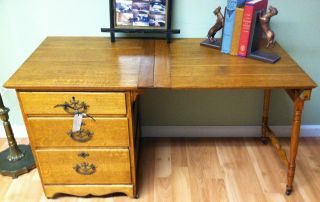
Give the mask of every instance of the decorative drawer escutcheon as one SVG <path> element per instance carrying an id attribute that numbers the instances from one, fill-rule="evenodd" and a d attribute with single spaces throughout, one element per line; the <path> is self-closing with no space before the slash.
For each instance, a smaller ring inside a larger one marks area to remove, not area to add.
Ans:
<path id="1" fill-rule="evenodd" d="M 73 96 L 70 100 L 69 102 L 65 102 L 64 104 L 58 104 L 53 107 L 56 108 L 61 107 L 63 108 L 65 112 L 72 115 L 81 114 L 85 117 L 89 117 L 90 118 L 94 121 L 96 120 L 90 115 L 86 113 L 89 107 L 85 102 L 81 102 L 78 100 Z"/>
<path id="2" fill-rule="evenodd" d="M 89 157 L 89 153 L 83 152 L 81 152 L 77 155 L 80 157 L 84 158 Z"/>
<path id="3" fill-rule="evenodd" d="M 86 162 L 82 162 L 84 163 L 78 164 L 74 167 L 73 168 L 76 172 L 82 175 L 91 175 L 95 173 L 96 171 L 96 166 L 94 164 L 90 164 Z"/>

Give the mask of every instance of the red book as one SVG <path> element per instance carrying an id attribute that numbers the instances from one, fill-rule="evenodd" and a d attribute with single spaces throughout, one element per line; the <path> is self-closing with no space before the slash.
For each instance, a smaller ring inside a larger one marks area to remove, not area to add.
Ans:
<path id="1" fill-rule="evenodd" d="M 267 9 L 268 1 L 269 0 L 252 0 L 254 1 L 246 2 L 245 4 L 243 18 L 242 23 L 242 27 L 241 31 L 240 38 L 238 53 L 239 56 L 246 57 L 248 53 L 248 47 L 250 39 L 252 22 L 253 16 L 255 12 L 255 11 L 263 9 L 265 10 Z"/>

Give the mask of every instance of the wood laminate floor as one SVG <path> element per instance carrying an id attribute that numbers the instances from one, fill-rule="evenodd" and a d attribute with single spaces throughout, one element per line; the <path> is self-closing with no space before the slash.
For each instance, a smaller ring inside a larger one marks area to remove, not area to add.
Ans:
<path id="1" fill-rule="evenodd" d="M 160 201 L 167 202 L 190 202 L 225 201 L 262 202 L 266 201 L 279 202 L 287 201 L 291 202 L 320 202 L 320 138 L 302 138 L 298 154 L 294 191 L 291 196 L 284 196 L 286 180 L 286 168 L 280 160 L 271 145 L 262 145 L 258 139 L 242 138 L 233 139 L 203 138 L 164 138 L 158 139 L 143 139 L 140 155 L 139 172 L 139 199 L 131 199 L 124 196 L 91 197 L 83 198 L 63 195 L 54 200 L 47 200 L 43 193 L 37 169 L 14 180 L 9 177 L 0 176 L 0 201 L 17 202 L 56 201 L 91 201 L 124 202 L 128 201 L 143 202 L 156 202 Z M 2 138 L 0 145 L 1 150 L 7 147 L 6 141 Z M 283 139 L 284 149 L 288 149 L 289 139 Z M 19 143 L 27 143 L 26 139 L 19 139 Z"/>

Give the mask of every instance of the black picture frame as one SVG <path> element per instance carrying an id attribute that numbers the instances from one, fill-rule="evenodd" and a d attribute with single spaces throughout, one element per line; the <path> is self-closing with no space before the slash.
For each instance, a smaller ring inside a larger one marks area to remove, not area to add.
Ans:
<path id="1" fill-rule="evenodd" d="M 119 25 L 117 22 L 119 21 L 119 11 L 117 11 L 117 1 L 119 6 L 120 2 L 127 2 L 125 1 L 136 3 L 149 4 L 154 3 L 161 2 L 161 0 L 113 0 L 109 0 L 110 25 L 110 28 L 101 28 L 101 32 L 110 32 L 110 38 L 112 43 L 116 41 L 115 37 L 115 33 L 157 33 L 164 34 L 168 43 L 170 43 L 172 34 L 179 34 L 181 30 L 177 29 L 172 29 L 172 0 L 162 0 L 165 1 L 165 9 L 160 12 L 165 12 L 164 17 L 165 21 L 163 26 L 153 26 L 147 23 L 142 25 L 144 26 L 134 25 L 134 21 L 131 26 L 129 23 L 135 19 L 138 19 L 132 17 L 130 22 L 127 21 L 128 24 L 123 24 Z M 126 14 L 131 15 L 135 15 L 132 8 L 125 8 L 121 7 L 121 9 L 127 9 Z M 149 18 L 151 14 L 148 14 L 148 20 Z"/>

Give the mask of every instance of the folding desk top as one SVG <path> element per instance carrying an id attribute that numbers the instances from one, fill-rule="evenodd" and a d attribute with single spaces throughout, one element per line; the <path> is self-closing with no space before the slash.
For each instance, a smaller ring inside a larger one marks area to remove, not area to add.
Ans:
<path id="1" fill-rule="evenodd" d="M 27 60 L 21 67 L 7 82 L 4 86 L 8 88 L 14 88 L 20 90 L 39 90 L 48 89 L 60 91 L 68 90 L 79 91 L 104 91 L 135 90 L 149 88 L 196 89 L 223 89 L 256 88 L 309 89 L 316 88 L 316 84 L 278 44 L 272 51 L 276 52 L 281 56 L 281 60 L 275 64 L 269 64 L 251 59 L 238 57 L 222 54 L 217 50 L 200 46 L 201 39 L 177 39 L 168 45 L 165 40 L 120 39 L 115 43 L 111 43 L 109 39 L 101 37 L 48 37 Z"/>

